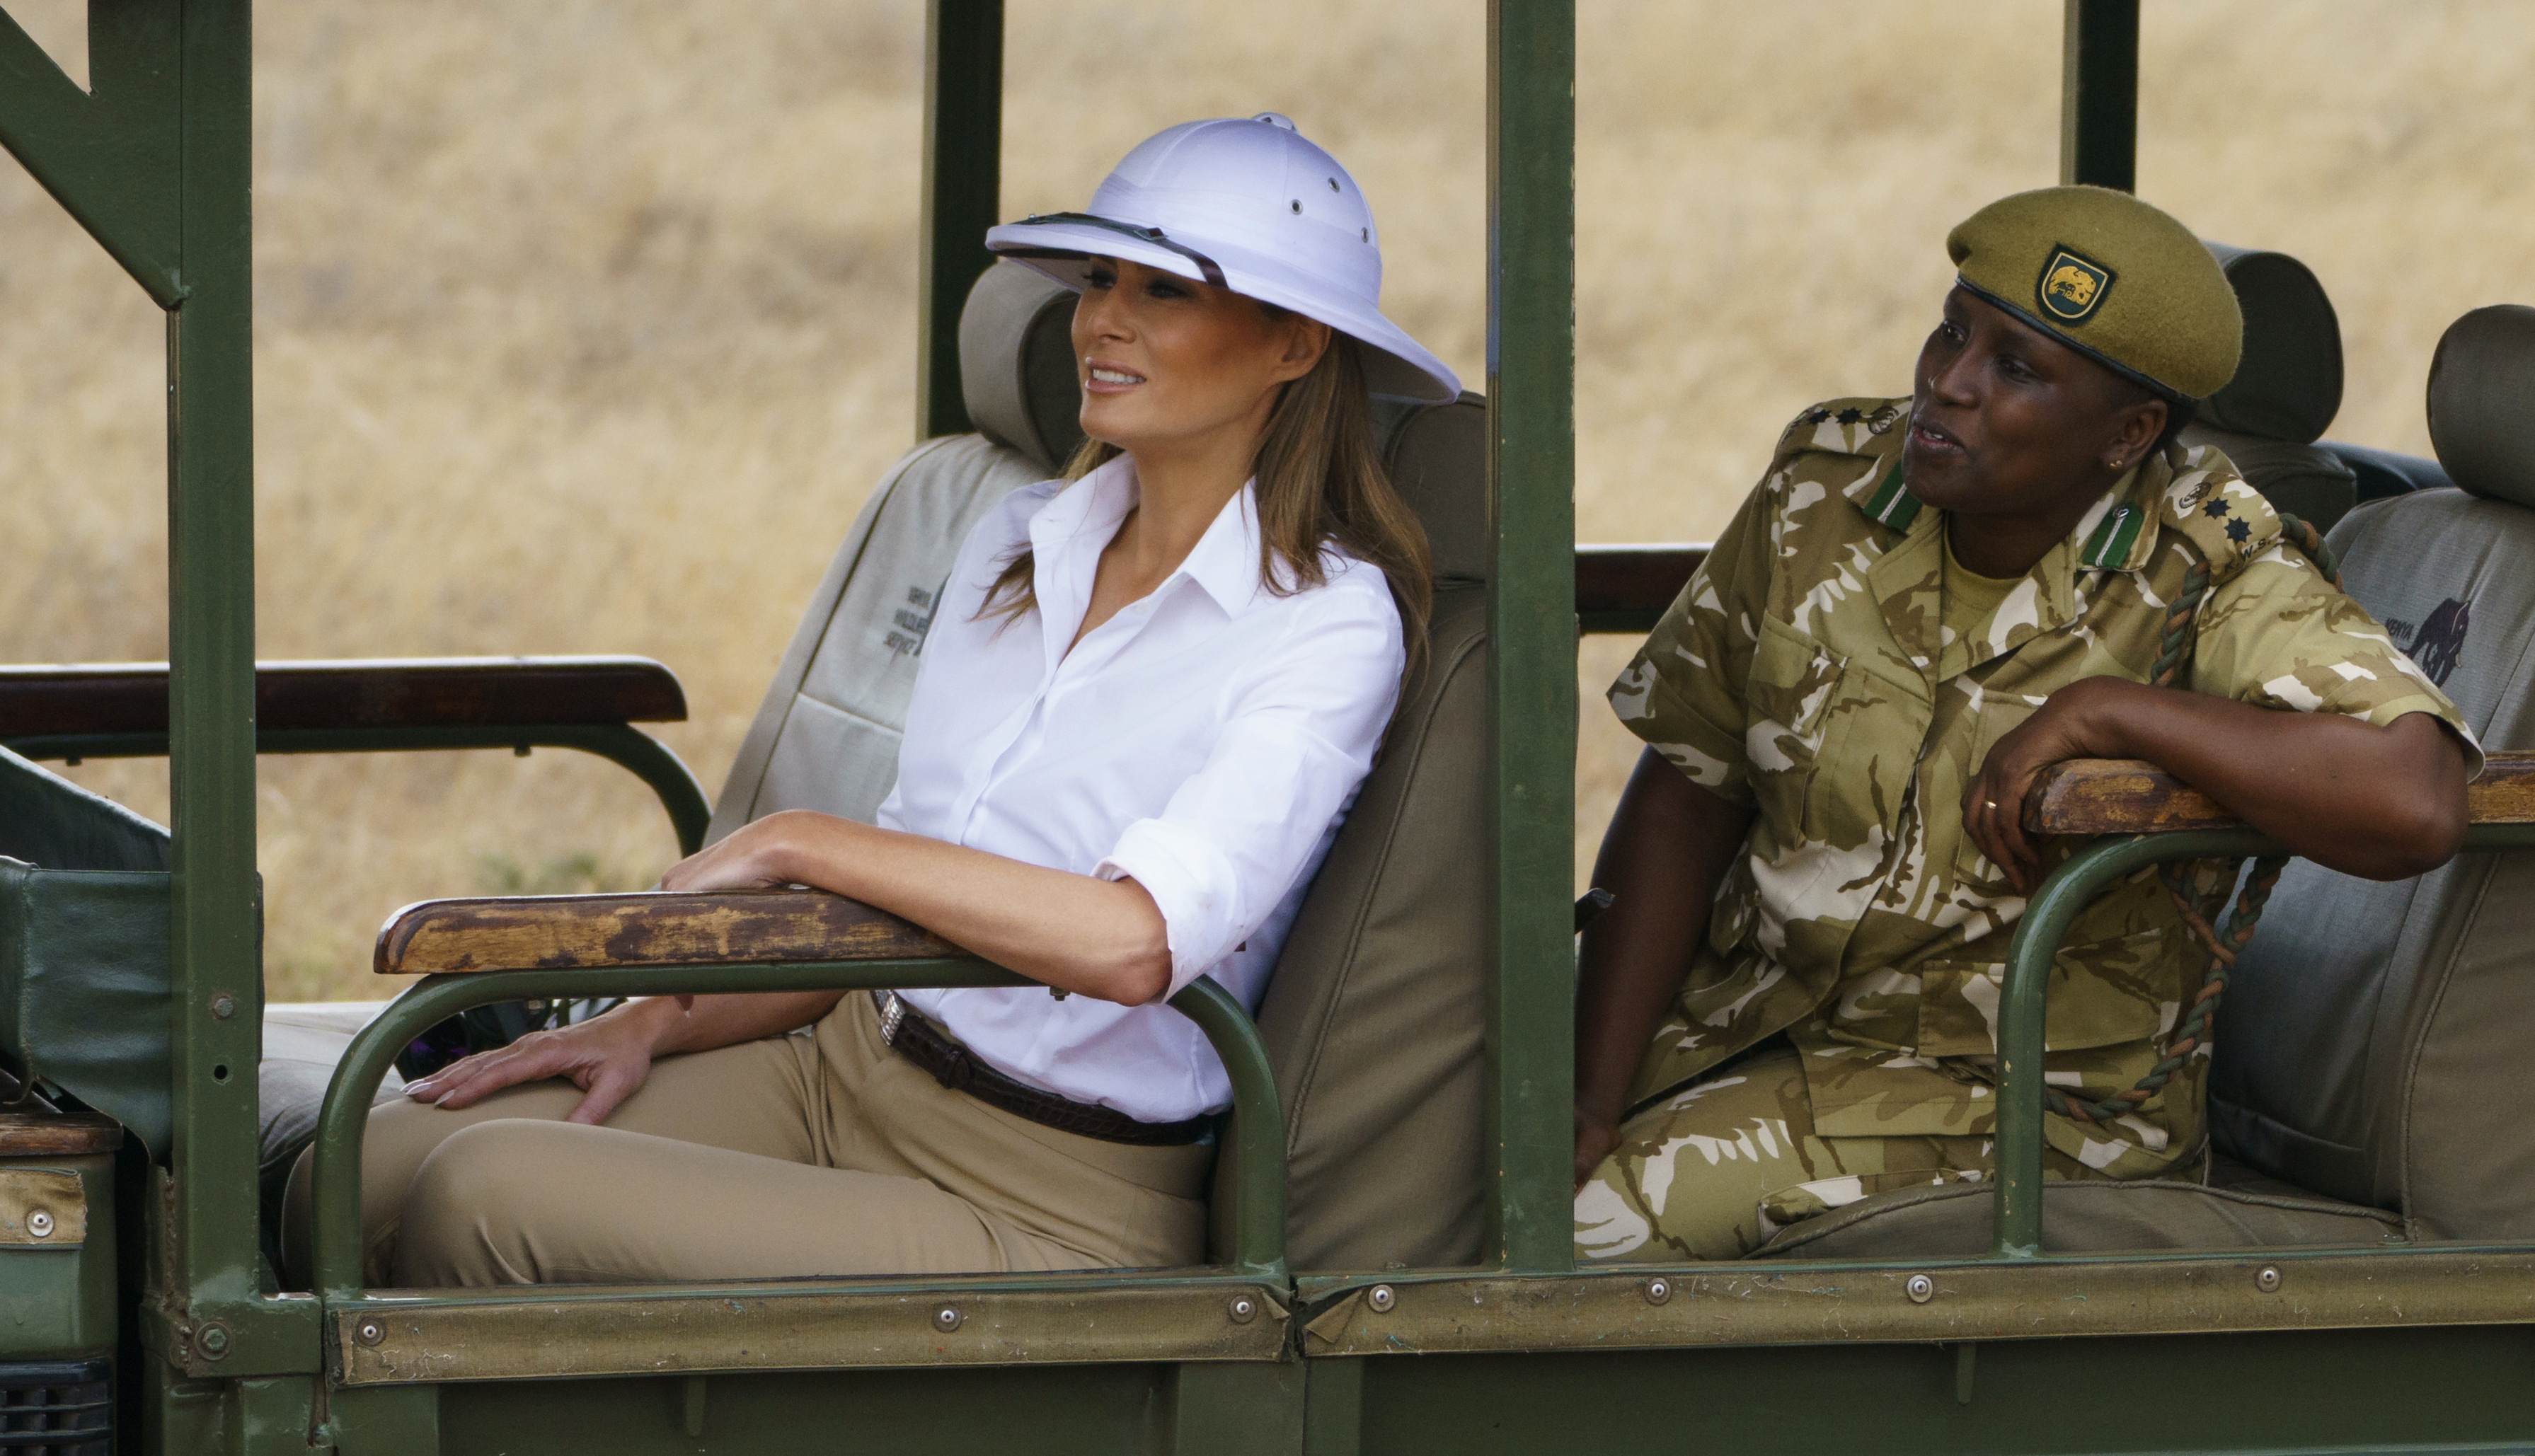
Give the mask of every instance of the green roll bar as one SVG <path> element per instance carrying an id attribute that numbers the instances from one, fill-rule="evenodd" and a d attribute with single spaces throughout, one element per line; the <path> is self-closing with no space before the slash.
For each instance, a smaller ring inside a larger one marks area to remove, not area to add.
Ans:
<path id="1" fill-rule="evenodd" d="M 312 1166 L 314 1287 L 329 1304 L 361 1299 L 360 1156 L 372 1098 L 399 1051 L 426 1029 L 472 1006 L 536 998 L 933 988 L 1030 987 L 1038 984 L 971 956 L 915 959 L 486 972 L 427 976 L 401 996 L 356 1037 L 336 1069 L 320 1113 Z M 1225 1064 L 1235 1095 L 1227 1145 L 1235 1164 L 1235 1201 L 1230 1273 L 1281 1283 L 1287 1280 L 1284 1129 L 1272 1069 L 1254 1023 L 1234 999 L 1210 977 L 1202 976 L 1171 998 L 1168 1004 L 1197 1023 Z"/>
<path id="2" fill-rule="evenodd" d="M 652 790 L 673 825 L 682 856 L 700 851 L 712 813 L 711 804 L 693 772 L 667 747 L 630 724 L 547 724 L 528 726 L 451 726 L 257 729 L 254 747 L 258 755 L 334 755 L 354 753 L 510 749 L 524 756 L 531 748 L 564 748 L 593 755 L 626 768 Z M 5 747 L 25 758 L 44 760 L 164 757 L 169 751 L 169 736 L 164 733 L 115 733 L 26 735 L 6 740 Z"/>
<path id="3" fill-rule="evenodd" d="M 2102 888 L 2147 866 L 2184 859 L 2252 857 L 2285 852 L 2276 842 L 2255 830 L 2238 828 L 2109 837 L 2085 847 L 2055 871 L 2029 901 L 2009 945 L 1999 1031 L 1999 1100 L 1996 1140 L 1996 1221 L 1992 1257 L 2015 1260 L 2040 1258 L 2043 1199 L 2045 1012 L 2050 971 L 2070 925 Z M 2465 853 L 2535 848 L 2535 824 L 2493 823 L 2469 826 L 2462 848 Z"/>

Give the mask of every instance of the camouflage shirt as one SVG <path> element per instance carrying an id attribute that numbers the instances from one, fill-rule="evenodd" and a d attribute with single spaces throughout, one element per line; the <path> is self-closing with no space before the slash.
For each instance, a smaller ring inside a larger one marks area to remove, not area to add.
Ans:
<path id="1" fill-rule="evenodd" d="M 1943 626 L 1944 512 L 1923 508 L 1901 478 L 1907 398 L 1834 400 L 1798 416 L 1762 481 L 1608 696 L 1621 720 L 1696 783 L 1756 813 L 1744 853 L 1719 888 L 1705 940 L 1637 1074 L 1633 1104 L 1665 1093 L 1781 1030 L 1800 1052 L 1818 1132 L 1824 1137 L 1985 1134 L 1993 1128 L 1996 1027 L 2008 941 L 2025 903 L 1963 830 L 1959 797 L 1991 748 L 2062 686 L 2090 675 L 2147 680 L 2167 614 L 2194 562 L 2206 562 L 2212 586 L 2198 617 L 2190 688 L 2271 708 L 2345 713 L 2381 725 L 2410 712 L 2432 712 L 2472 743 L 2454 708 L 2365 612 L 2281 540 L 2277 516 L 2216 450 L 2171 447 L 2126 476 L 1964 637 Z M 2105 891 L 2075 922 L 2055 966 L 2047 1008 L 2047 1082 L 2086 1102 L 2129 1088 L 2156 1062 L 2204 966 L 2152 870 Z M 2111 1178 L 2146 1177 L 2198 1148 L 2206 1061 L 2196 1058 L 2133 1115 L 2104 1126 L 2047 1118 L 2052 1146 Z"/>

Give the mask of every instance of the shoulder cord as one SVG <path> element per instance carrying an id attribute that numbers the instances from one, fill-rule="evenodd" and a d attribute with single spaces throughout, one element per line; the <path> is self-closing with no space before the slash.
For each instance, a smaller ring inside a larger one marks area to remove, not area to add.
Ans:
<path id="1" fill-rule="evenodd" d="M 2159 877 L 2187 928 L 2210 957 L 2201 985 L 2186 1011 L 2163 1058 L 2130 1089 L 2091 1103 L 2079 1103 L 2055 1087 L 2045 1089 L 2055 1111 L 2091 1123 L 2109 1122 L 2132 1113 L 2161 1089 L 2195 1053 L 2212 1044 L 2214 1017 L 2235 962 L 2252 938 L 2289 856 L 2268 856 L 2257 859 L 2221 930 L 2212 931 L 2209 916 L 2223 900 L 2225 886 L 2233 883 L 2243 861 L 2171 862 L 2159 867 Z M 2207 563 L 2195 561 L 2168 614 L 2160 650 L 2149 679 L 2151 686 L 2181 686 L 2196 637 L 2195 626 L 2209 585 Z M 2283 539 L 2303 552 L 2337 590 L 2341 584 L 2338 563 L 2311 522 L 2280 511 Z M 2195 863 L 2223 867 L 2205 900 L 2194 888 Z"/>

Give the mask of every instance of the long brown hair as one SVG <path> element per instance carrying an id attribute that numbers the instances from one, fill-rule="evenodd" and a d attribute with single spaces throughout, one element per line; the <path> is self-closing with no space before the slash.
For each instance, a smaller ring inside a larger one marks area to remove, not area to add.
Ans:
<path id="1" fill-rule="evenodd" d="M 1414 678 L 1424 661 L 1432 586 L 1431 550 L 1422 524 L 1392 485 L 1375 443 L 1359 343 L 1334 332 L 1321 359 L 1309 372 L 1283 386 L 1261 436 L 1254 461 L 1263 585 L 1275 596 L 1291 595 L 1328 579 L 1322 551 L 1330 544 L 1384 572 L 1400 617 L 1407 659 L 1402 683 Z M 1033 552 L 1025 545 L 1005 563 L 978 614 L 1015 620 L 1035 608 Z M 1087 439 L 1069 461 L 1064 478 L 1078 480 L 1122 453 L 1116 445 Z"/>

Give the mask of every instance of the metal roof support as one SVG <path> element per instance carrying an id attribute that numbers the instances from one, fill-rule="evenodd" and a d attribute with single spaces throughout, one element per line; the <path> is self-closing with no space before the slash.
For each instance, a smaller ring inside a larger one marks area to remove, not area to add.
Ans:
<path id="1" fill-rule="evenodd" d="M 2134 192 L 2139 25 L 2139 0 L 2065 0 L 2061 181 Z"/>
<path id="2" fill-rule="evenodd" d="M 1512 1270 L 1564 1270 L 1572 1267 L 1573 812 L 1577 710 L 1574 563 L 1574 292 L 1576 24 L 1574 0 L 1491 0 L 1489 15 L 1489 491 L 1492 524 L 1490 616 L 1495 889 L 1489 1071 L 1490 1256 Z"/>
<path id="3" fill-rule="evenodd" d="M 972 427 L 964 406 L 958 343 L 959 319 L 970 285 L 994 262 L 983 246 L 983 234 L 999 220 L 1004 0 L 928 0 L 924 148 L 919 256 L 916 426 L 918 439 L 968 432 Z"/>

